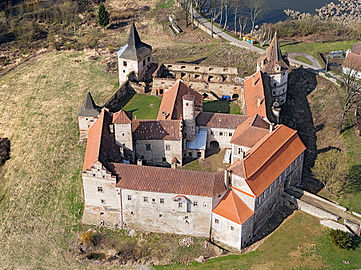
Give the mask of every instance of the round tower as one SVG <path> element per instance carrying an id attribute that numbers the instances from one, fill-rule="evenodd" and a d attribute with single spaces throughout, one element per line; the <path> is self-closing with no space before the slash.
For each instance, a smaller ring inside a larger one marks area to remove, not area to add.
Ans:
<path id="1" fill-rule="evenodd" d="M 188 94 L 188 95 L 183 96 L 183 116 L 184 126 L 185 136 L 187 141 L 193 141 L 195 137 L 196 132 L 195 113 L 195 100 L 194 96 L 192 96 Z"/>

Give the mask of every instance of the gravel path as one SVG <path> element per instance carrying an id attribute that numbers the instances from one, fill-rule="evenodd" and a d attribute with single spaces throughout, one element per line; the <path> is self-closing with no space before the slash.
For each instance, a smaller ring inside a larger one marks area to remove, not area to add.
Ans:
<path id="1" fill-rule="evenodd" d="M 300 56 L 302 56 L 306 58 L 311 61 L 312 65 L 313 66 L 317 68 L 315 69 L 322 69 L 322 67 L 318 61 L 315 57 L 309 54 L 302 52 L 290 52 L 292 53 L 288 53 L 288 57 L 291 59 L 295 60 L 295 57 Z"/>

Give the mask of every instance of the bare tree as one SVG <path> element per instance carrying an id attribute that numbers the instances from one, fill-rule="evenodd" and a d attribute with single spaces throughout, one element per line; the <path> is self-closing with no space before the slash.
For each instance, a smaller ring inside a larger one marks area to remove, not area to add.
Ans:
<path id="1" fill-rule="evenodd" d="M 261 39 L 260 44 L 262 48 L 266 43 L 270 43 L 272 39 L 274 31 L 274 28 L 272 24 L 268 23 L 264 23 L 261 28 L 260 39 Z"/>
<path id="2" fill-rule="evenodd" d="M 361 100 L 361 82 L 357 80 L 357 74 L 360 73 L 361 68 L 361 64 L 356 61 L 354 61 L 349 58 L 350 60 L 347 59 L 346 58 L 345 63 L 347 60 L 347 67 L 344 66 L 343 71 L 343 75 L 339 77 L 341 81 L 341 85 L 344 90 L 344 95 L 339 98 L 342 104 L 342 113 L 340 118 L 339 127 L 339 133 L 341 134 L 343 130 L 343 127 L 346 116 Z"/>
<path id="3" fill-rule="evenodd" d="M 243 34 L 248 24 L 249 17 L 245 15 L 240 15 L 242 16 L 239 16 L 240 33 L 240 35 L 239 36 L 241 40 L 243 36 Z"/>
<path id="4" fill-rule="evenodd" d="M 266 9 L 266 0 L 245 0 L 245 3 L 249 9 L 249 16 L 251 23 L 252 27 L 251 30 L 251 34 L 252 36 L 255 28 L 255 22 Z"/>

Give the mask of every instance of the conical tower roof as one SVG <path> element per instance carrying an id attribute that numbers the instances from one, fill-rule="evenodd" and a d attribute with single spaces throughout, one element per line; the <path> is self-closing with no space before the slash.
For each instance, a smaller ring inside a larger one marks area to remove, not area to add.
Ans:
<path id="1" fill-rule="evenodd" d="M 280 73 L 285 70 L 289 69 L 289 64 L 287 58 L 283 57 L 281 52 L 279 43 L 278 38 L 276 33 L 269 46 L 266 51 L 266 54 L 262 56 L 258 59 L 258 63 L 257 63 L 261 71 L 265 73 L 266 74 L 271 74 Z"/>
<path id="2" fill-rule="evenodd" d="M 152 48 L 151 46 L 147 44 L 142 42 L 136 29 L 134 22 L 132 22 L 128 38 L 128 42 L 117 52 L 118 57 L 129 60 L 135 61 L 139 61 L 150 55 L 152 52 Z"/>
<path id="3" fill-rule="evenodd" d="M 78 116 L 84 116 L 93 117 L 97 117 L 100 112 L 100 107 L 97 106 L 94 101 L 90 92 L 91 91 L 88 91 L 83 106 L 79 109 Z"/>

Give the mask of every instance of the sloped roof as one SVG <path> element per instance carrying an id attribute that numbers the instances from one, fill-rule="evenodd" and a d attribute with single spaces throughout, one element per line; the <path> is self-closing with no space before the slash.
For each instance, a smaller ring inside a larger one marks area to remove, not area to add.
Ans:
<path id="1" fill-rule="evenodd" d="M 147 44 L 142 42 L 136 29 L 134 22 L 132 22 L 127 44 L 124 45 L 117 53 L 118 57 L 134 61 L 139 61 L 150 55 L 152 51 L 152 47 L 151 46 Z"/>
<path id="2" fill-rule="evenodd" d="M 212 212 L 225 218 L 239 224 L 243 225 L 254 213 L 239 197 L 233 190 L 229 190 L 225 196 L 224 196 L 220 202 Z"/>
<path id="3" fill-rule="evenodd" d="M 361 55 L 356 54 L 352 52 L 349 52 L 347 55 L 345 60 L 343 64 L 344 67 L 347 67 L 353 70 L 361 71 Z"/>
<path id="4" fill-rule="evenodd" d="M 90 92 L 91 91 L 88 91 L 86 97 L 86 98 L 82 107 L 81 106 L 78 113 L 78 117 L 79 116 L 97 117 L 99 115 L 100 111 L 100 107 L 96 105 L 94 101 Z"/>
<path id="5" fill-rule="evenodd" d="M 224 178 L 224 172 L 215 173 L 167 168 L 148 166 L 142 166 L 118 163 L 112 163 L 111 165 L 113 173 L 117 176 L 118 180 L 117 187 L 132 190 L 168 193 L 203 196 L 212 197 L 220 194 L 225 191 Z"/>
<path id="6" fill-rule="evenodd" d="M 185 96 L 193 96 L 195 100 L 195 111 L 201 111 L 203 103 L 202 99 L 202 95 L 192 89 L 185 84 L 179 79 L 171 88 L 164 93 L 158 113 L 157 120 L 163 119 L 163 112 L 165 112 L 166 119 L 170 120 L 179 119 L 183 113 L 183 102 L 182 98 Z"/>
<path id="7" fill-rule="evenodd" d="M 132 120 L 133 138 L 136 140 L 177 140 L 181 139 L 181 120 Z"/>
<path id="8" fill-rule="evenodd" d="M 227 169 L 234 174 L 244 178 L 254 194 L 258 197 L 271 184 L 306 148 L 299 137 L 296 131 L 289 128 L 283 125 L 278 125 L 274 131 L 266 135 L 248 151 L 246 157 L 237 161 Z"/>
<path id="9" fill-rule="evenodd" d="M 352 53 L 356 54 L 361 55 L 361 41 L 356 43 L 352 46 L 351 52 L 352 50 Z"/>
<path id="10" fill-rule="evenodd" d="M 116 145 L 114 135 L 110 133 L 109 125 L 113 124 L 112 123 L 112 118 L 108 112 L 104 108 L 99 117 L 93 125 L 89 130 L 83 167 L 83 171 L 91 168 L 96 161 L 100 161 L 105 165 L 109 162 L 120 162 L 122 159 L 119 149 Z"/>
<path id="11" fill-rule="evenodd" d="M 266 135 L 269 131 L 269 124 L 264 120 L 257 114 L 256 116 L 252 117 L 249 118 L 240 125 L 237 128 L 230 142 L 233 144 L 245 146 L 250 148 L 254 145 Z"/>
<path id="12" fill-rule="evenodd" d="M 226 114 L 222 113 L 200 112 L 196 117 L 196 122 L 197 126 L 211 127 L 216 128 L 235 129 L 249 117 L 245 115 Z"/>
<path id="13" fill-rule="evenodd" d="M 132 122 L 132 114 L 131 112 L 127 112 L 123 110 L 121 110 L 118 112 L 113 114 L 113 123 L 116 124 L 128 124 Z"/>
<path id="14" fill-rule="evenodd" d="M 262 71 L 258 71 L 247 79 L 245 81 L 244 86 L 245 100 L 246 114 L 249 116 L 254 116 L 258 114 L 262 117 L 267 118 L 271 122 L 276 124 L 278 120 L 277 117 L 273 114 L 272 109 L 272 92 L 269 80 L 266 75 L 263 74 Z M 259 106 L 257 105 L 259 100 Z"/>

